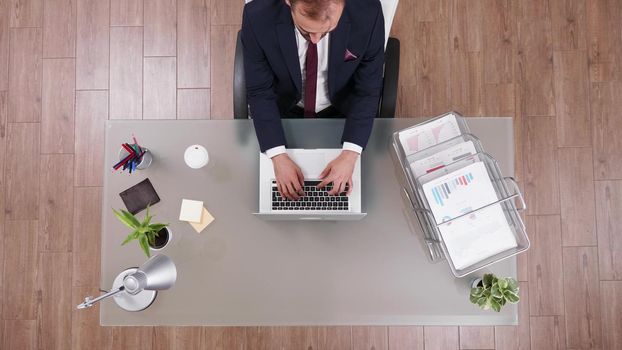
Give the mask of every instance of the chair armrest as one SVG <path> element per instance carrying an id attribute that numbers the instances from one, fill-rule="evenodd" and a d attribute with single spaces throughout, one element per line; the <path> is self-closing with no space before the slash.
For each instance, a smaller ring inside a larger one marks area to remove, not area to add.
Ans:
<path id="1" fill-rule="evenodd" d="M 379 114 L 379 118 L 394 118 L 395 116 L 396 105 L 399 74 L 400 56 L 400 43 L 398 39 L 391 37 L 388 40 L 385 52 L 385 60 L 383 86 L 380 109 Z"/>
<path id="2" fill-rule="evenodd" d="M 241 31 L 238 31 L 235 51 L 233 81 L 233 97 L 234 119 L 248 119 L 248 109 L 245 76 L 244 63 L 243 48 L 241 40 Z"/>

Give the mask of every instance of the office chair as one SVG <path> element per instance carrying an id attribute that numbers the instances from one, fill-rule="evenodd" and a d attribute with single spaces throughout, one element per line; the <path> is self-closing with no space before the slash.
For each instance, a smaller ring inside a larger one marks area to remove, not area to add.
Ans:
<path id="1" fill-rule="evenodd" d="M 397 38 L 389 37 L 390 30 L 399 0 L 380 0 L 385 20 L 385 61 L 383 81 L 383 86 L 378 115 L 379 118 L 394 118 L 395 114 L 399 73 L 400 49 L 400 43 Z M 238 31 L 235 53 L 234 64 L 233 94 L 234 116 L 235 119 L 249 119 L 249 108 L 247 102 L 246 85 L 244 67 L 243 46 L 241 40 L 241 31 Z M 246 0 L 247 3 L 253 0 Z"/>

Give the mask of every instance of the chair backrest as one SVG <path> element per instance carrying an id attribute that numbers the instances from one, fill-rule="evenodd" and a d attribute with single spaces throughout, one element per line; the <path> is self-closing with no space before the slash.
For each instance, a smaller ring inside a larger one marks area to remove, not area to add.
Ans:
<path id="1" fill-rule="evenodd" d="M 387 44 L 391 27 L 392 27 L 392 23 L 394 19 L 399 0 L 380 0 L 382 8 L 385 22 L 385 49 Z M 250 2 L 253 0 L 245 0 L 245 4 Z M 349 0 L 352 1 L 357 1 L 355 0 Z"/>

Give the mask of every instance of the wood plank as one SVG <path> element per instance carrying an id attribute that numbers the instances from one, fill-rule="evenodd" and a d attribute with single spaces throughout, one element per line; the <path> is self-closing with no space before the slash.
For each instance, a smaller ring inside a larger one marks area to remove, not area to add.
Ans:
<path id="1" fill-rule="evenodd" d="M 72 248 L 73 214 L 74 198 L 73 177 L 73 155 L 69 154 L 64 154 L 60 155 L 45 155 L 41 156 L 41 165 L 39 219 L 39 251 L 48 251 L 71 252 Z M 81 222 L 81 226 L 85 223 Z"/>
<path id="2" fill-rule="evenodd" d="M 595 200 L 593 181 L 592 148 L 560 148 L 558 152 L 560 197 L 562 225 L 562 241 L 564 246 L 595 246 L 597 242 L 596 233 Z"/>
<path id="3" fill-rule="evenodd" d="M 417 326 L 388 326 L 389 350 L 424 350 L 424 344 L 423 327 Z"/>
<path id="4" fill-rule="evenodd" d="M 108 350 L 126 349 L 141 350 L 152 350 L 153 346 L 153 327 L 134 327 L 136 326 L 128 327 L 124 326 L 122 327 L 111 327 L 111 336 L 104 341 L 103 349 Z"/>
<path id="5" fill-rule="evenodd" d="M 210 91 L 211 95 L 211 119 L 233 119 L 233 81 L 232 77 L 233 71 L 233 64 L 235 60 L 235 48 L 239 26 L 211 26 L 211 42 L 213 46 L 220 49 L 211 51 L 211 87 Z"/>
<path id="6" fill-rule="evenodd" d="M 509 84 L 514 83 L 514 60 L 517 43 L 516 32 L 516 21 L 512 11 L 512 0 L 484 0 L 483 7 L 483 45 L 484 65 L 486 68 L 484 71 L 484 82 L 488 84 Z"/>
<path id="7" fill-rule="evenodd" d="M 242 327 L 203 327 L 206 344 L 206 349 L 223 350 L 240 350 L 251 349 L 246 347 L 246 328 Z M 181 349 L 191 348 L 190 347 L 186 347 Z"/>
<path id="8" fill-rule="evenodd" d="M 482 326 L 460 326 L 459 329 L 460 349 L 495 349 L 495 333 L 494 327 L 490 326 L 486 327 Z"/>
<path id="9" fill-rule="evenodd" d="M 75 141 L 74 156 L 75 168 L 74 176 L 75 186 L 103 186 L 104 150 L 105 122 L 108 118 L 108 91 L 77 91 L 76 96 L 75 129 Z"/>
<path id="10" fill-rule="evenodd" d="M 602 317 L 603 333 L 603 349 L 618 349 L 622 348 L 622 332 L 619 331 L 622 329 L 622 282 L 618 281 L 601 281 L 601 293 L 600 295 L 601 307 L 603 311 Z"/>
<path id="11" fill-rule="evenodd" d="M 482 116 L 483 112 L 482 93 L 483 95 L 483 58 L 481 52 L 464 52 L 454 47 L 451 56 L 451 101 L 452 109 L 468 116 Z"/>
<path id="12" fill-rule="evenodd" d="M 211 5 L 211 23 L 214 25 L 238 25 L 238 28 L 242 21 L 242 15 L 244 4 L 245 3 L 241 1 L 219 0 L 212 0 Z"/>
<path id="13" fill-rule="evenodd" d="M 587 46 L 586 41 L 586 0 L 550 0 L 551 22 L 553 38 L 553 44 L 554 50 L 585 50 Z"/>
<path id="14" fill-rule="evenodd" d="M 173 350 L 196 349 L 213 349 L 206 347 L 206 342 L 204 328 L 200 327 L 154 327 L 153 344 L 154 345 L 153 350 Z"/>
<path id="15" fill-rule="evenodd" d="M 143 26 L 143 0 L 110 0 L 110 26 Z"/>
<path id="16" fill-rule="evenodd" d="M 77 30 L 76 53 L 76 88 L 79 90 L 98 89 L 108 89 L 109 79 L 109 0 L 77 0 Z"/>
<path id="17" fill-rule="evenodd" d="M 490 84 L 483 84 L 482 99 L 482 116 L 502 116 L 511 117 L 515 115 L 515 83 L 510 83 L 506 84 L 500 83 L 494 83 Z M 486 67 L 485 62 L 484 65 Z"/>
<path id="18" fill-rule="evenodd" d="M 176 56 L 176 30 L 177 26 L 176 7 L 176 0 L 147 0 L 144 4 L 144 56 Z M 236 1 L 227 1 L 231 3 L 240 3 Z"/>
<path id="19" fill-rule="evenodd" d="M 520 301 L 518 305 L 518 319 L 519 323 L 517 327 L 517 331 L 519 339 L 518 342 L 518 350 L 531 350 L 530 333 L 530 307 L 529 282 L 519 282 L 519 289 Z"/>
<path id="20" fill-rule="evenodd" d="M 544 19 L 550 19 L 549 0 L 535 0 L 533 1 L 516 1 L 515 4 L 516 4 L 515 15 L 519 20 Z"/>
<path id="21" fill-rule="evenodd" d="M 554 117 L 526 117 L 523 135 L 524 187 L 525 199 L 528 207 L 527 214 L 532 215 L 539 215 L 560 214 L 560 198 L 558 181 L 559 177 L 558 174 L 556 138 L 554 136 L 556 133 L 556 122 Z"/>
<path id="22" fill-rule="evenodd" d="M 479 52 L 483 50 L 483 27 L 484 23 L 483 18 L 485 9 L 483 6 L 485 0 L 455 0 L 451 2 L 452 9 L 451 14 L 452 21 L 450 30 L 451 42 L 454 50 L 459 49 L 465 52 Z"/>
<path id="23" fill-rule="evenodd" d="M 622 8 L 617 0 L 600 0 L 598 1 L 586 1 L 587 29 L 587 44 L 589 57 L 590 71 L 590 81 L 594 82 L 617 81 L 622 81 L 622 29 L 619 25 L 622 20 Z"/>
<path id="24" fill-rule="evenodd" d="M 210 88 L 210 9 L 208 0 L 179 0 L 177 6 L 177 21 L 178 25 L 177 32 L 177 53 L 178 71 L 177 82 L 178 88 Z"/>
<path id="25" fill-rule="evenodd" d="M 534 349 L 561 350 L 566 350 L 566 344 L 565 340 L 566 334 L 563 316 L 540 316 L 538 317 L 531 317 L 531 348 Z"/>
<path id="26" fill-rule="evenodd" d="M 561 239 L 560 218 L 557 214 L 549 216 L 529 216 L 526 221 L 532 244 L 528 252 L 530 268 L 529 273 L 530 316 L 547 315 L 564 315 L 563 288 L 563 273 Z"/>
<path id="27" fill-rule="evenodd" d="M 601 280 L 622 280 L 622 256 L 620 253 L 622 250 L 622 235 L 620 235 L 620 228 L 622 224 L 622 216 L 619 215 L 622 211 L 622 181 L 598 181 L 595 183 L 596 205 L 596 212 L 598 243 L 599 271 Z"/>
<path id="28" fill-rule="evenodd" d="M 35 320 L 4 320 L 4 334 L 3 349 L 35 350 L 37 349 L 37 328 Z"/>
<path id="29" fill-rule="evenodd" d="M 6 171 L 5 174 L 6 181 L 5 196 L 5 208 L 6 218 L 15 220 L 32 219 L 37 219 L 39 208 L 39 169 L 40 163 L 39 148 L 39 138 L 40 128 L 38 123 L 9 123 L 7 131 L 7 144 L 5 166 Z"/>
<path id="30" fill-rule="evenodd" d="M 452 327 L 424 326 L 424 348 L 427 350 L 446 350 L 459 349 L 459 332 L 458 327 Z"/>
<path id="31" fill-rule="evenodd" d="M 102 189 L 95 187 L 86 187 L 82 188 L 75 188 L 74 196 L 73 229 L 73 265 L 72 269 L 73 273 L 72 285 L 96 288 L 100 285 L 100 262 L 101 231 Z"/>
<path id="32" fill-rule="evenodd" d="M 519 334 L 517 326 L 495 326 L 494 328 L 495 342 L 494 350 L 519 350 Z"/>
<path id="33" fill-rule="evenodd" d="M 75 306 L 83 302 L 86 296 L 96 296 L 100 294 L 98 287 L 72 287 L 72 316 L 71 349 L 99 349 L 111 338 L 111 327 L 101 327 L 99 324 L 99 304 L 96 304 L 91 308 L 87 310 L 77 310 Z"/>
<path id="34" fill-rule="evenodd" d="M 9 68 L 11 73 L 9 76 L 9 121 L 14 122 L 39 122 L 41 118 L 41 28 L 20 28 L 18 29 L 11 29 L 10 37 L 10 59 Z"/>
<path id="35" fill-rule="evenodd" d="M 450 0 L 419 0 L 417 1 L 413 1 L 414 9 L 414 20 L 420 22 L 435 22 L 439 21 L 448 20 L 450 16 L 451 7 Z"/>
<path id="36" fill-rule="evenodd" d="M 282 348 L 295 350 L 296 349 L 303 350 L 312 349 L 310 350 L 318 349 L 318 345 L 319 337 L 318 327 L 284 327 L 283 331 L 283 335 Z"/>
<path id="37" fill-rule="evenodd" d="M 37 249 L 37 221 L 6 220 L 5 225 L 4 240 L 3 245 L 12 247 L 4 251 L 4 258 L 3 277 L 5 281 L 10 281 L 10 288 L 4 288 L 3 293 L 3 317 L 6 319 L 35 319 L 37 301 L 36 282 L 38 254 Z"/>
<path id="38" fill-rule="evenodd" d="M 319 340 L 318 349 L 323 350 L 345 350 L 352 349 L 352 327 L 346 326 L 325 326 L 323 327 L 319 327 Z"/>
<path id="39" fill-rule="evenodd" d="M 9 21 L 9 1 L 0 1 L 0 91 L 8 90 L 9 82 L 9 40 L 10 36 Z M 3 328 L 1 324 L 0 323 L 0 328 Z"/>
<path id="40" fill-rule="evenodd" d="M 601 348 L 601 326 L 600 293 L 598 271 L 598 256 L 596 247 L 564 247 L 563 251 L 564 273 L 564 294 L 567 337 L 567 347 L 572 348 Z"/>
<path id="41" fill-rule="evenodd" d="M 518 50 L 517 75 L 519 87 L 522 91 L 521 109 L 525 115 L 532 116 L 550 116 L 555 115 L 555 102 L 553 90 L 553 57 L 551 33 L 548 20 L 542 19 L 538 20 L 518 21 Z"/>
<path id="42" fill-rule="evenodd" d="M 554 52 L 554 73 L 558 146 L 563 147 L 583 147 L 591 145 L 591 129 L 589 99 L 589 85 L 587 59 L 587 55 L 585 51 L 563 51 L 565 52 Z"/>
<path id="43" fill-rule="evenodd" d="M 75 57 L 76 41 L 76 22 L 77 0 L 45 0 L 44 16 L 43 23 L 43 57 L 48 58 L 71 57 Z"/>
<path id="44" fill-rule="evenodd" d="M 75 59 L 43 59 L 43 68 L 41 134 L 41 153 L 73 153 L 74 147 L 74 115 L 75 93 Z"/>
<path id="45" fill-rule="evenodd" d="M 43 0 L 8 0 L 10 5 L 10 27 L 41 27 L 43 19 Z"/>
<path id="46" fill-rule="evenodd" d="M 352 350 L 388 350 L 388 330 L 386 326 L 352 326 Z"/>
<path id="47" fill-rule="evenodd" d="M 268 350 L 280 350 L 282 341 L 282 327 L 267 327 L 247 327 L 246 332 L 245 344 L 247 349 Z"/>
<path id="48" fill-rule="evenodd" d="M 412 21 L 414 14 L 414 6 L 412 1 L 399 1 L 396 11 L 392 27 L 391 26 L 390 36 L 400 39 L 400 57 L 415 57 L 415 34 L 412 27 Z M 400 79 L 398 79 L 398 87 L 401 87 L 407 84 L 413 85 L 416 78 L 415 64 L 414 60 L 408 59 L 409 60 L 402 59 L 400 62 Z M 402 104 L 409 101 L 408 100 L 400 101 L 397 107 L 399 108 L 401 103 Z"/>
<path id="49" fill-rule="evenodd" d="M 622 138 L 621 134 L 622 126 L 622 119 L 618 117 L 622 100 L 622 82 L 616 82 L 614 83 L 594 83 L 591 87 L 590 98 L 592 125 L 592 139 L 594 159 L 594 176 L 596 180 L 613 179 L 622 179 L 622 152 L 620 152 L 622 145 Z"/>
<path id="50" fill-rule="evenodd" d="M 5 150 L 7 149 L 7 130 L 8 124 L 7 120 L 8 116 L 8 93 L 5 91 L 0 91 L 0 149 Z M 4 173 L 6 153 L 4 152 L 0 152 L 0 237 L 5 237 L 5 228 L 4 224 L 5 220 L 5 189 L 6 185 Z M 4 316 L 2 311 L 4 282 L 3 273 L 3 267 L 0 271 L 0 320 L 4 320 Z M 4 254 L 5 248 L 4 244 L 0 244 L 0 265 L 4 263 Z M 0 329 L 4 329 L 2 322 L 0 321 Z M 2 344 L 2 337 L 0 333 L 0 344 Z M 0 243 L 4 243 L 2 240 Z"/>
<path id="51" fill-rule="evenodd" d="M 143 69 L 143 29 L 140 27 L 111 27 L 110 33 L 110 119 L 142 119 Z"/>
<path id="52" fill-rule="evenodd" d="M 40 297 L 37 304 L 38 308 L 37 327 L 39 331 L 37 338 L 39 349 L 57 349 L 62 350 L 71 348 L 71 335 L 72 322 L 71 318 L 72 308 L 72 294 L 71 279 L 72 254 L 63 252 L 61 253 L 54 252 L 54 253 L 45 252 L 40 254 L 39 263 L 37 274 L 37 290 Z"/>
<path id="53" fill-rule="evenodd" d="M 177 89 L 177 119 L 210 119 L 210 110 L 211 106 L 210 99 L 210 89 Z"/>
<path id="54" fill-rule="evenodd" d="M 414 61 L 416 72 L 416 81 L 413 82 L 415 86 L 414 97 L 412 91 L 407 97 L 413 100 L 416 107 L 416 114 L 411 116 L 433 116 L 445 112 L 450 109 L 450 57 L 448 49 L 448 22 L 419 22 L 414 24 L 414 28 L 416 41 L 416 51 Z"/>
<path id="55" fill-rule="evenodd" d="M 144 60 L 144 82 L 143 113 L 144 119 L 176 119 L 176 61 L 175 57 L 146 57 Z"/>

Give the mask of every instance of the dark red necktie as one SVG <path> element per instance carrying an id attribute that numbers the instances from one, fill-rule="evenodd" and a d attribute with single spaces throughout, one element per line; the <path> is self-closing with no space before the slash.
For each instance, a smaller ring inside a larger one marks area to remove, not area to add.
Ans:
<path id="1" fill-rule="evenodd" d="M 305 81 L 304 102 L 304 117 L 316 117 L 315 107 L 316 97 L 318 56 L 317 55 L 317 45 L 308 40 L 308 47 L 306 55 L 305 69 L 306 75 Z"/>

